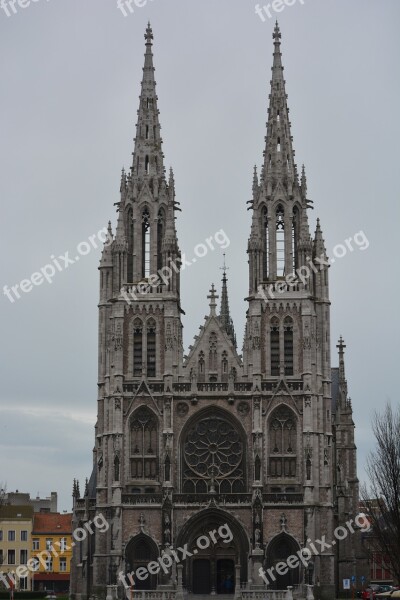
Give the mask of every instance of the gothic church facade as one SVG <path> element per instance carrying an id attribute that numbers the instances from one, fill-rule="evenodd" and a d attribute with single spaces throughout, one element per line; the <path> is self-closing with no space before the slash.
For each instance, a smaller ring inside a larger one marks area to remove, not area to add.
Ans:
<path id="1" fill-rule="evenodd" d="M 229 544 L 221 540 L 171 568 L 134 581 L 135 589 L 185 591 L 196 594 L 240 593 L 240 589 L 259 590 L 266 588 L 260 573 L 324 535 L 332 541 L 335 526 L 358 514 L 358 486 L 351 402 L 348 397 L 344 365 L 344 342 L 339 341 L 339 368 L 331 368 L 329 265 L 319 220 L 314 235 L 310 235 L 306 174 L 298 174 L 294 156 L 281 54 L 281 35 L 277 24 L 273 34 L 274 51 L 264 159 L 260 175 L 254 170 L 251 205 L 252 219 L 248 247 L 249 282 L 247 319 L 242 355 L 238 355 L 234 328 L 229 310 L 227 277 L 224 271 L 220 302 L 213 285 L 208 296 L 209 313 L 187 356 L 183 354 L 179 264 L 180 256 L 175 219 L 177 209 L 173 173 L 165 174 L 153 62 L 153 34 L 149 25 L 145 35 L 145 56 L 132 168 L 122 174 L 116 229 L 105 246 L 100 263 L 98 382 L 98 415 L 95 430 L 93 472 L 81 497 L 78 482 L 74 482 L 74 527 L 79 527 L 99 513 L 106 516 L 111 528 L 105 533 L 96 532 L 75 546 L 71 578 L 72 597 L 105 596 L 110 587 L 120 584 L 120 573 L 128 574 L 158 559 L 162 552 L 185 545 L 192 549 L 197 537 L 227 524 L 234 535 Z M 357 570 L 357 546 L 348 538 L 270 583 L 270 590 L 312 583 L 321 598 L 334 598 L 336 581 Z M 160 281 L 153 275 L 164 269 L 170 275 Z M 136 285 L 146 286 L 141 294 Z"/>

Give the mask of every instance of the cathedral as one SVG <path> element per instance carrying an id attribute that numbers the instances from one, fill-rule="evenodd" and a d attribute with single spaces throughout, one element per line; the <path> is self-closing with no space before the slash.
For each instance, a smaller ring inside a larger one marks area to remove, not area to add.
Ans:
<path id="1" fill-rule="evenodd" d="M 351 401 L 347 392 L 343 339 L 338 342 L 338 368 L 331 365 L 329 265 L 319 220 L 312 236 L 310 232 L 305 168 L 299 174 L 295 162 L 281 52 L 281 34 L 277 23 L 273 33 L 273 65 L 262 171 L 254 170 L 249 207 L 252 215 L 247 254 L 249 271 L 246 322 L 242 353 L 238 353 L 236 337 L 229 307 L 227 274 L 224 270 L 220 289 L 200 290 L 209 306 L 207 316 L 186 356 L 183 352 L 180 286 L 180 254 L 176 222 L 177 202 L 172 169 L 166 176 L 153 62 L 153 33 L 149 24 L 145 34 L 145 55 L 132 167 L 122 173 L 115 231 L 109 223 L 109 234 L 99 264 L 98 398 L 92 473 L 81 496 L 77 480 L 73 487 L 73 526 L 78 529 L 102 514 L 110 525 L 106 532 L 95 531 L 75 545 L 71 574 L 71 597 L 80 600 L 92 597 L 131 598 L 140 593 L 142 598 L 182 599 L 192 595 L 231 595 L 235 598 L 262 598 L 274 589 L 275 598 L 299 598 L 335 599 L 341 578 L 357 575 L 361 564 L 356 534 L 333 544 L 267 581 L 263 573 L 322 538 L 332 541 L 335 528 L 358 514 L 358 485 Z M 160 568 L 160 557 L 176 553 L 170 568 Z M 209 535 L 213 540 L 196 547 L 196 541 Z"/>

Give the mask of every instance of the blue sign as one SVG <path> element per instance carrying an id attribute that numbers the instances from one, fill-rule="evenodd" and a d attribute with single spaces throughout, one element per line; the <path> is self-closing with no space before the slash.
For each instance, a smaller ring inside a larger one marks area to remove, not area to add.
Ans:
<path id="1" fill-rule="evenodd" d="M 361 576 L 360 579 L 363 584 L 365 581 L 365 576 Z"/>
<path id="2" fill-rule="evenodd" d="M 357 578 L 353 575 L 351 578 L 352 583 L 355 583 L 356 579 Z"/>

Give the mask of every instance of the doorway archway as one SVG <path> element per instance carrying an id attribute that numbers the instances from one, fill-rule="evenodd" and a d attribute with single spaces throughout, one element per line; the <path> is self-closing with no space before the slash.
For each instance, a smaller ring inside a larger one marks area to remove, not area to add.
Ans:
<path id="1" fill-rule="evenodd" d="M 132 538 L 127 545 L 125 550 L 126 564 L 126 573 L 132 575 L 134 582 L 134 588 L 137 590 L 155 590 L 157 587 L 157 576 L 151 574 L 143 580 L 136 577 L 137 568 L 144 567 L 147 569 L 149 562 L 157 560 L 159 555 L 158 549 L 156 544 L 152 538 L 145 534 L 141 533 Z"/>
<path id="2" fill-rule="evenodd" d="M 289 556 L 295 555 L 300 549 L 300 547 L 296 540 L 286 533 L 281 533 L 272 540 L 268 546 L 267 550 L 266 569 L 275 568 L 278 562 L 286 562 Z M 300 576 L 300 567 L 298 566 L 293 569 L 288 569 L 288 572 L 284 575 L 278 575 L 274 569 L 273 573 L 276 578 L 275 582 L 271 583 L 271 589 L 282 590 L 286 590 L 288 586 L 293 586 L 299 584 Z"/>
<path id="3" fill-rule="evenodd" d="M 183 564 L 183 586 L 194 594 L 233 594 L 236 582 L 236 568 L 240 564 L 240 582 L 247 582 L 247 569 L 249 549 L 249 541 L 246 533 L 238 521 L 230 514 L 216 507 L 212 507 L 201 511 L 187 521 L 181 529 L 176 542 L 176 547 L 183 547 L 186 543 L 193 555 L 185 560 Z"/>

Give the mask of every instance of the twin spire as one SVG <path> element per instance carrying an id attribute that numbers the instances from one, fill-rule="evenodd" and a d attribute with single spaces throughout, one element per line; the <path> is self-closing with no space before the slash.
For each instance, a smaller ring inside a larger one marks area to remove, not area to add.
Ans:
<path id="1" fill-rule="evenodd" d="M 157 104 L 158 98 L 156 92 L 156 83 L 154 74 L 155 70 L 153 63 L 153 54 L 152 50 L 153 40 L 153 33 L 149 22 L 145 35 L 145 43 L 146 49 L 144 59 L 143 76 L 141 86 L 140 103 L 138 111 L 138 116 L 132 167 L 132 176 L 140 179 L 148 177 L 159 177 L 163 176 L 165 172 L 164 165 L 164 156 L 162 149 L 161 127 L 159 121 L 159 112 Z"/>
<path id="2" fill-rule="evenodd" d="M 289 118 L 289 111 L 283 71 L 281 47 L 281 33 L 277 22 L 273 33 L 274 47 L 271 86 L 271 92 L 269 97 L 270 103 L 268 111 L 267 134 L 265 139 L 266 143 L 264 155 L 264 164 L 262 174 L 263 184 L 268 186 L 271 193 L 277 181 L 281 180 L 290 195 L 297 179 L 297 173 L 294 158 L 295 153 L 293 149 L 291 131 L 291 124 Z"/>

